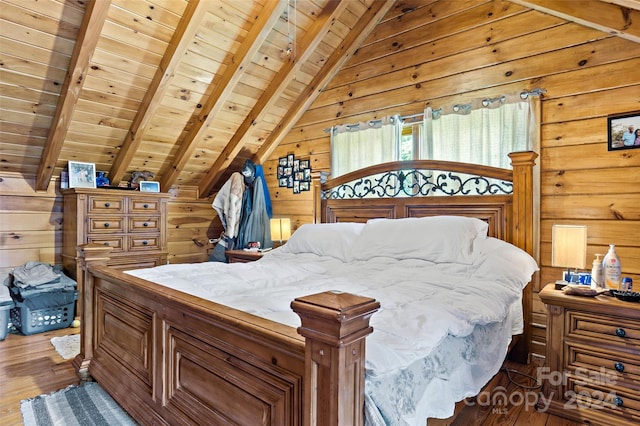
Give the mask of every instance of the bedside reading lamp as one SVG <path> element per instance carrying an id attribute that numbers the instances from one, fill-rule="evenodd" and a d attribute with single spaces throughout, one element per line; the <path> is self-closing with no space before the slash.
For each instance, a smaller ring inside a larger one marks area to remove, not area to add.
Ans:
<path id="1" fill-rule="evenodd" d="M 274 218 L 270 220 L 271 237 L 273 241 L 279 241 L 279 246 L 283 246 L 283 241 L 287 241 L 291 235 L 291 227 L 289 218 Z"/>
<path id="2" fill-rule="evenodd" d="M 587 235 L 587 227 L 579 225 L 561 225 L 557 224 L 552 226 L 552 266 L 567 268 L 564 274 L 563 280 L 556 281 L 556 285 L 566 285 L 572 282 L 572 277 L 571 268 L 578 269 L 584 269 L 586 265 Z"/>

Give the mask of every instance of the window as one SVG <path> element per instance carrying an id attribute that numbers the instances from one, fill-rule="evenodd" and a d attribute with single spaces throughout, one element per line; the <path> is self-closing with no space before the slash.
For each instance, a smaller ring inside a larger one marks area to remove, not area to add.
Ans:
<path id="1" fill-rule="evenodd" d="M 474 163 L 503 168 L 511 168 L 508 152 L 528 150 L 538 151 L 539 97 L 530 94 L 538 95 L 542 92 L 537 89 L 532 92 L 525 92 L 493 99 L 479 99 L 463 105 L 455 105 L 436 110 L 427 107 L 424 116 L 401 117 L 395 116 L 373 122 L 333 127 L 332 132 L 331 150 L 332 162 L 332 177 L 336 177 L 357 169 L 380 163 L 397 160 L 430 159 Z"/>

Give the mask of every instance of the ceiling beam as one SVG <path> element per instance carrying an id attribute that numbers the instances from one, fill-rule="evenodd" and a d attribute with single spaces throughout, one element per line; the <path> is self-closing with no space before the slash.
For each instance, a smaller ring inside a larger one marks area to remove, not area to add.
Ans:
<path id="1" fill-rule="evenodd" d="M 110 6 L 111 0 L 90 0 L 87 4 L 83 18 L 76 40 L 64 82 L 61 90 L 56 109 L 41 158 L 36 177 L 36 190 L 46 191 L 49 185 L 65 139 L 82 88 L 87 75 L 88 67 L 101 33 Z"/>
<path id="2" fill-rule="evenodd" d="M 266 2 L 266 3 L 238 50 L 233 56 L 231 62 L 227 67 L 220 80 L 212 81 L 210 85 L 214 85 L 211 95 L 203 106 L 194 124 L 180 145 L 174 160 L 168 169 L 161 173 L 160 187 L 167 192 L 175 182 L 186 165 L 190 160 L 199 140 L 207 130 L 211 121 L 217 116 L 253 58 L 286 8 L 287 0 Z"/>
<path id="3" fill-rule="evenodd" d="M 111 167 L 109 174 L 111 181 L 116 183 L 122 180 L 133 158 L 140 146 L 147 126 L 155 112 L 160 105 L 171 80 L 173 79 L 175 70 L 179 64 L 188 48 L 207 9 L 206 5 L 207 1 L 193 0 L 188 3 L 177 27 L 140 105 L 114 162 Z"/>
<path id="4" fill-rule="evenodd" d="M 630 8 L 620 4 L 613 4 L 609 2 L 598 0 L 569 1 L 563 0 L 510 0 L 514 3 L 588 27 L 627 39 L 640 44 L 640 10 L 636 8 Z"/>
<path id="5" fill-rule="evenodd" d="M 301 40 L 297 44 L 296 49 L 298 57 L 286 61 L 257 101 L 248 115 L 241 124 L 217 158 L 207 174 L 201 181 L 199 188 L 200 197 L 207 197 L 221 177 L 240 151 L 242 147 L 242 140 L 254 126 L 267 113 L 269 105 L 276 101 L 289 85 L 301 67 L 307 60 L 321 42 L 335 20 L 346 7 L 349 0 L 330 0 Z"/>
<path id="6" fill-rule="evenodd" d="M 387 0 L 386 2 L 378 1 L 374 2 L 367 12 L 361 17 L 357 24 L 325 63 L 323 67 L 301 94 L 297 98 L 289 112 L 278 124 L 254 157 L 255 162 L 264 163 L 270 156 L 278 145 L 321 93 L 324 88 L 350 58 L 380 21 L 393 6 L 396 0 Z"/>

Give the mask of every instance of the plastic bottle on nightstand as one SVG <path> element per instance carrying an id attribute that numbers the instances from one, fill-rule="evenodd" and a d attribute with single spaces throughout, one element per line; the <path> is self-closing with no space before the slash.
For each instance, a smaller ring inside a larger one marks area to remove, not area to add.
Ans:
<path id="1" fill-rule="evenodd" d="M 602 254 L 595 254 L 596 258 L 593 262 L 592 266 L 591 279 L 591 289 L 596 290 L 604 289 L 605 284 L 604 283 L 604 276 Z"/>
<path id="2" fill-rule="evenodd" d="M 615 251 L 615 247 L 612 243 L 609 247 L 609 252 L 605 255 L 603 263 L 604 274 L 605 288 L 615 290 L 620 290 L 621 272 L 621 266 L 620 261 Z"/>

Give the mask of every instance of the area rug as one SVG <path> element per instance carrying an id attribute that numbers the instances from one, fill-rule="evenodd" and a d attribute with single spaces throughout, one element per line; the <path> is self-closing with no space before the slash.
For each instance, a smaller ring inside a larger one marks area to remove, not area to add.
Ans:
<path id="1" fill-rule="evenodd" d="M 109 426 L 114 425 L 121 426 L 135 426 L 136 424 L 96 382 L 88 382 L 78 386 L 70 386 L 62 390 L 47 395 L 43 395 L 30 399 L 21 401 L 21 412 L 25 426 L 81 426 L 92 425 Z"/>
<path id="2" fill-rule="evenodd" d="M 55 337 L 51 338 L 51 343 L 54 347 L 57 352 L 62 358 L 67 359 L 71 359 L 78 355 L 80 351 L 80 334 L 76 334 L 59 337 Z"/>

